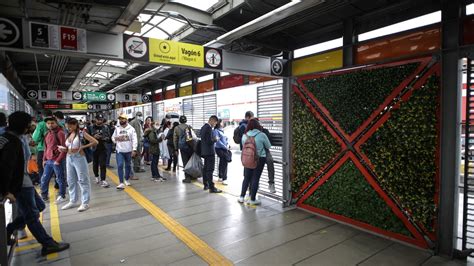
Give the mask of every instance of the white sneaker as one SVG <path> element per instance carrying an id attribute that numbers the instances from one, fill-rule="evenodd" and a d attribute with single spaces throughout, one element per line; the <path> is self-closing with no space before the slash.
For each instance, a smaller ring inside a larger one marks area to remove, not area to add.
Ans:
<path id="1" fill-rule="evenodd" d="M 73 202 L 69 202 L 60 209 L 65 210 L 79 206 L 79 204 Z"/>
<path id="2" fill-rule="evenodd" d="M 57 205 L 58 204 L 62 203 L 66 201 L 66 197 L 60 196 L 58 196 L 56 200 Z"/>
<path id="3" fill-rule="evenodd" d="M 77 210 L 78 212 L 82 212 L 88 210 L 90 208 L 88 204 L 81 204 L 81 205 Z"/>
<path id="4" fill-rule="evenodd" d="M 131 186 L 131 183 L 127 180 L 125 180 L 124 183 L 126 186 Z"/>
<path id="5" fill-rule="evenodd" d="M 100 184 L 100 180 L 99 177 L 95 177 L 95 180 L 96 184 Z"/>
<path id="6" fill-rule="evenodd" d="M 261 203 L 261 201 L 257 199 L 254 201 L 250 200 L 249 202 L 248 200 L 248 204 L 253 206 L 258 205 L 262 204 Z"/>
<path id="7" fill-rule="evenodd" d="M 223 180 L 224 179 L 220 178 L 219 177 L 218 182 L 222 182 Z"/>
<path id="8" fill-rule="evenodd" d="M 105 180 L 101 182 L 101 186 L 104 188 L 106 188 L 110 187 L 110 186 L 107 181 L 105 181 Z"/>
<path id="9" fill-rule="evenodd" d="M 244 203 L 245 201 L 244 197 L 239 197 L 238 202 L 240 203 Z"/>
<path id="10" fill-rule="evenodd" d="M 228 185 L 227 180 L 223 180 L 222 183 L 222 185 Z"/>
<path id="11" fill-rule="evenodd" d="M 276 193 L 275 185 L 273 184 L 269 184 L 268 187 L 269 191 L 272 193 Z"/>
<path id="12" fill-rule="evenodd" d="M 116 188 L 116 189 L 123 190 L 125 187 L 126 186 L 122 183 L 120 183 Z"/>

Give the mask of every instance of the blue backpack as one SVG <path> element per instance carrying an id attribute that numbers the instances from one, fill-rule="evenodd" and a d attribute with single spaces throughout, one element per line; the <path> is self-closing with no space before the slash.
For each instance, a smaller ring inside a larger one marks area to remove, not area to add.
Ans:
<path id="1" fill-rule="evenodd" d="M 188 151 L 192 148 L 189 145 L 188 141 L 186 140 L 187 138 L 187 134 L 190 129 L 189 126 L 182 132 L 179 137 L 178 146 L 179 149 L 184 151 Z"/>

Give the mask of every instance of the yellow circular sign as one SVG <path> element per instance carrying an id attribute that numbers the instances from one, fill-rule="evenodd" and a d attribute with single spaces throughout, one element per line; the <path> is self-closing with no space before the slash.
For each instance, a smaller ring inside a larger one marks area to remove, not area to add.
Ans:
<path id="1" fill-rule="evenodd" d="M 168 42 L 164 41 L 159 44 L 159 48 L 162 53 L 166 53 L 170 52 L 171 48 L 171 46 Z"/>

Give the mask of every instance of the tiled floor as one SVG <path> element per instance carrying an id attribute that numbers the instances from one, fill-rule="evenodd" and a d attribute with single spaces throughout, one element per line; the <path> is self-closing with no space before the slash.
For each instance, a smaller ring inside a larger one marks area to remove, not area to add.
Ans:
<path id="1" fill-rule="evenodd" d="M 133 181 L 133 187 L 140 193 L 218 252 L 234 263 L 240 265 L 437 265 L 466 265 L 463 263 L 432 256 L 430 252 L 409 247 L 345 226 L 298 209 L 282 209 L 279 203 L 264 199 L 261 207 L 253 208 L 237 203 L 235 196 L 210 194 L 195 184 L 182 184 L 179 177 L 168 175 L 168 181 L 161 183 L 150 182 L 148 168 L 146 173 L 138 174 L 141 180 Z M 60 253 L 58 258 L 50 260 L 40 258 L 38 248 L 17 253 L 12 265 L 33 265 L 37 263 L 46 263 L 54 265 L 107 265 L 111 264 L 142 265 L 206 265 L 205 261 L 195 253 L 140 205 L 123 191 L 118 191 L 113 187 L 105 189 L 92 183 L 92 191 L 91 209 L 83 213 L 79 213 L 74 209 L 59 212 L 60 227 L 63 240 L 72 244 L 70 250 Z M 44 215 L 44 226 L 49 230 L 49 208 Z M 232 173 L 230 178 L 240 179 L 240 173 Z"/>

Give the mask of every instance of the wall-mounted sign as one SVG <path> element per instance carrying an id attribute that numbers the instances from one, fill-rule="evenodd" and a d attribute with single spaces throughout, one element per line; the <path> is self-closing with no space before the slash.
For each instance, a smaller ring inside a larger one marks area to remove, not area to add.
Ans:
<path id="1" fill-rule="evenodd" d="M 60 26 L 60 49 L 63 50 L 82 52 L 86 53 L 87 52 L 87 48 L 86 31 L 85 29 L 74 28 L 72 27 Z"/>
<path id="2" fill-rule="evenodd" d="M 82 100 L 87 101 L 99 102 L 103 102 L 107 101 L 107 94 L 104 92 L 82 92 Z"/>
<path id="3" fill-rule="evenodd" d="M 51 49 L 58 50 L 59 48 L 59 25 L 46 24 L 44 23 L 30 22 L 30 47 L 35 48 Z"/>
<path id="4" fill-rule="evenodd" d="M 8 47 L 23 48 L 22 29 L 22 20 L 17 18 L 8 18 L 0 17 L 0 46 Z"/>
<path id="5" fill-rule="evenodd" d="M 124 48 L 124 59 L 128 59 L 144 61 L 149 61 L 149 51 L 148 46 L 149 39 L 145 37 L 142 37 L 127 35 L 124 34 L 123 37 L 124 45 L 123 50 Z"/>
<path id="6" fill-rule="evenodd" d="M 116 96 L 116 101 L 119 102 L 139 102 L 142 100 L 142 96 L 141 94 L 137 94 L 121 93 L 117 93 Z"/>
<path id="7" fill-rule="evenodd" d="M 143 103 L 147 103 L 151 101 L 151 95 L 145 95 L 147 94 L 143 95 L 142 96 L 142 101 Z"/>
<path id="8" fill-rule="evenodd" d="M 59 101 L 67 99 L 71 99 L 72 95 L 73 95 L 72 92 L 66 91 L 55 91 L 39 90 L 37 93 L 37 99 L 41 101 L 53 100 L 54 101 Z M 29 93 L 32 91 L 29 91 L 28 94 L 28 95 L 30 98 Z M 33 94 L 32 92 L 32 96 L 34 96 Z"/>
<path id="9" fill-rule="evenodd" d="M 111 103 L 107 103 L 109 104 L 87 104 L 87 109 L 90 110 L 109 110 L 113 109 L 113 104 Z"/>
<path id="10" fill-rule="evenodd" d="M 75 110 L 88 110 L 88 104 L 72 104 L 72 109 Z"/>
<path id="11" fill-rule="evenodd" d="M 283 59 L 273 58 L 271 60 L 271 74 L 275 76 L 286 76 L 288 72 L 287 67 L 287 60 Z"/>
<path id="12" fill-rule="evenodd" d="M 158 39 L 149 39 L 149 49 L 150 47 L 149 56 L 149 62 L 170 64 L 203 68 L 204 66 L 204 50 L 203 46 Z"/>
<path id="13" fill-rule="evenodd" d="M 205 62 L 204 66 L 207 68 L 222 69 L 223 59 L 222 54 L 222 50 L 213 48 L 204 47 L 205 57 Z"/>

